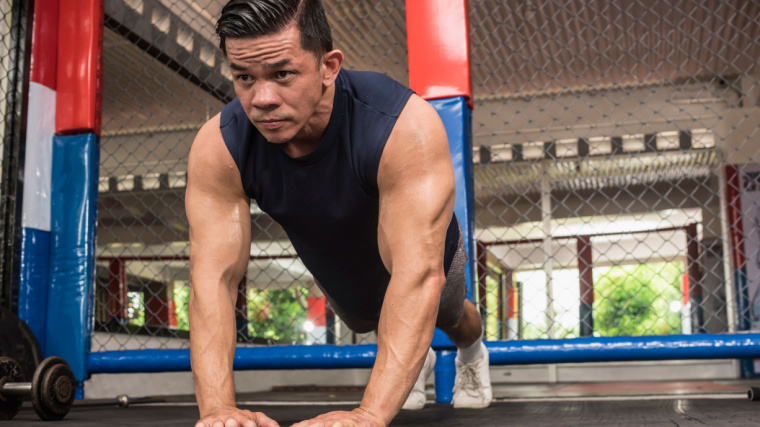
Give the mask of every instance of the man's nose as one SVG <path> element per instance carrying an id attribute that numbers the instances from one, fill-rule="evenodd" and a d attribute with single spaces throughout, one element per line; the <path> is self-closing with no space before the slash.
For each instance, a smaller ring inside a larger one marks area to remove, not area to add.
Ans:
<path id="1" fill-rule="evenodd" d="M 253 107 L 264 110 L 269 110 L 278 107 L 281 101 L 274 84 L 267 82 L 263 82 L 255 88 L 254 95 L 251 102 Z"/>

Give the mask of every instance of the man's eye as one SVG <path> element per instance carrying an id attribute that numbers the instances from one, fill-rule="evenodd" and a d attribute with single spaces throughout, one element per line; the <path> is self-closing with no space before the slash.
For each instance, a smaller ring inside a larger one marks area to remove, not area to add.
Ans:
<path id="1" fill-rule="evenodd" d="M 250 81 L 250 76 L 248 75 L 240 75 L 236 78 L 241 81 L 246 82 Z"/>
<path id="2" fill-rule="evenodd" d="M 293 73 L 289 71 L 277 71 L 276 76 L 280 79 L 284 79 L 288 77 Z"/>

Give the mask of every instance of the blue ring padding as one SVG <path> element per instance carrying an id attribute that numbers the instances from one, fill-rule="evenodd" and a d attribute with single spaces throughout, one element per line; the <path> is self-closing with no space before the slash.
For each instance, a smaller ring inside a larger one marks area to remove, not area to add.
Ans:
<path id="1" fill-rule="evenodd" d="M 461 225 L 467 254 L 469 259 L 465 269 L 468 291 L 468 299 L 473 300 L 474 296 L 473 275 L 475 262 L 474 249 L 475 212 L 474 205 L 472 147 L 472 113 L 464 97 L 454 97 L 428 101 L 439 114 L 446 130 L 454 171 L 456 183 L 456 194 L 454 211 Z M 436 349 L 454 348 L 453 344 L 443 332 L 436 328 L 432 342 L 432 347 Z"/>
<path id="2" fill-rule="evenodd" d="M 299 346 L 247 347 L 237 347 L 233 367 L 237 370 L 300 369 L 368 368 L 373 367 L 378 347 L 372 344 L 343 346 L 329 345 Z M 169 372 L 187 371 L 191 370 L 189 349 L 179 350 L 133 350 L 90 353 L 88 360 L 89 372 L 93 374 L 104 373 Z"/>
<path id="3" fill-rule="evenodd" d="M 621 361 L 749 358 L 760 357 L 760 334 L 709 334 L 635 337 L 602 337 L 559 340 L 546 340 L 487 342 L 491 365 L 503 365 Z M 340 346 L 331 345 L 237 348 L 233 368 L 241 370 L 289 369 L 324 369 L 369 368 L 373 366 L 377 349 L 375 344 Z M 190 358 L 188 349 L 176 350 L 134 350 L 90 353 L 88 361 L 89 372 L 93 374 L 106 373 L 171 372 L 190 370 Z M 436 372 L 444 367 L 445 358 L 436 363 Z"/>
<path id="4" fill-rule="evenodd" d="M 50 255 L 50 232 L 24 227 L 22 231 L 21 254 L 19 280 L 18 317 L 25 321 L 39 342 L 44 356 L 45 354 L 45 336 L 47 312 Z"/>
<path id="5" fill-rule="evenodd" d="M 47 354 L 62 357 L 70 364 L 77 380 L 81 382 L 87 378 L 87 355 L 90 346 L 91 324 L 91 308 L 90 299 L 94 277 L 96 218 L 99 157 L 98 138 L 93 134 L 71 136 L 55 136 L 53 140 L 51 206 L 50 280 L 45 346 Z"/>
<path id="6" fill-rule="evenodd" d="M 692 335 L 652 336 L 634 337 L 607 337 L 581 338 L 562 340 L 545 340 L 498 342 L 486 342 L 491 365 L 503 365 L 621 361 L 672 360 L 695 359 L 723 359 L 760 357 L 760 334 L 698 334 Z"/>

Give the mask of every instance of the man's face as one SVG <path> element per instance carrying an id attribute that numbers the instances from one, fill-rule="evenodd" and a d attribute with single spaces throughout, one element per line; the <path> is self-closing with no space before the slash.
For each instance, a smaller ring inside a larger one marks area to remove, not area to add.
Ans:
<path id="1" fill-rule="evenodd" d="M 304 128 L 315 113 L 324 92 L 323 81 L 323 67 L 318 65 L 314 54 L 303 49 L 301 45 L 300 34 L 294 24 L 280 32 L 272 35 L 253 38 L 226 39 L 227 56 L 232 74 L 235 91 L 247 115 L 253 124 L 268 141 L 275 143 L 286 143 L 297 137 L 306 138 Z"/>

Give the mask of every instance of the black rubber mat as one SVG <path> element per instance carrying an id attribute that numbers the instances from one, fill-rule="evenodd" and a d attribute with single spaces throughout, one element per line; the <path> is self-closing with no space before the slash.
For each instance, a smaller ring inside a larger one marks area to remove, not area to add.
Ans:
<path id="1" fill-rule="evenodd" d="M 422 410 L 401 412 L 391 426 L 472 426 L 480 427 L 501 426 L 747 426 L 760 426 L 760 402 L 754 402 L 744 399 L 691 399 L 585 401 L 581 400 L 561 401 L 499 402 L 484 410 L 455 410 L 446 404 L 429 404 Z M 35 427 L 68 426 L 146 426 L 150 425 L 171 426 L 192 426 L 197 419 L 197 408 L 193 406 L 174 406 L 169 404 L 160 406 L 136 406 L 125 409 L 115 408 L 73 408 L 65 420 L 53 423 L 40 421 L 30 408 L 24 408 L 15 419 L 6 425 Z M 327 411 L 351 409 L 347 406 L 268 406 L 246 407 L 246 409 L 263 411 L 284 427 Z"/>

